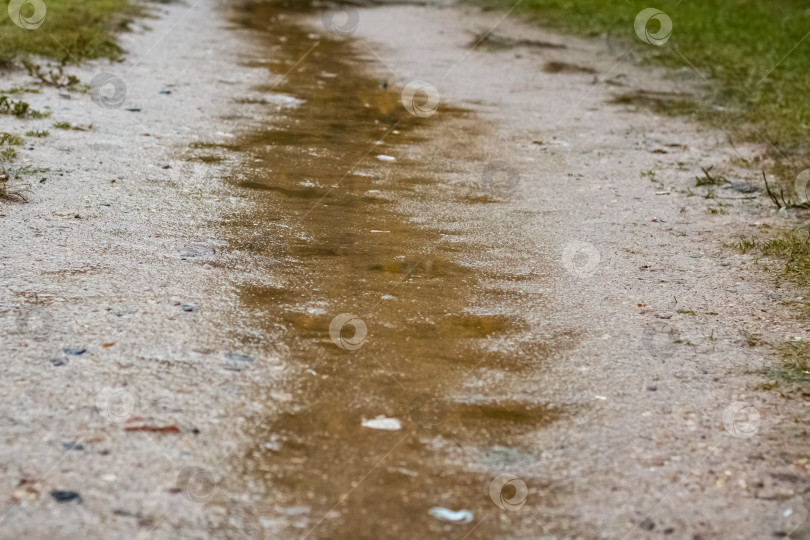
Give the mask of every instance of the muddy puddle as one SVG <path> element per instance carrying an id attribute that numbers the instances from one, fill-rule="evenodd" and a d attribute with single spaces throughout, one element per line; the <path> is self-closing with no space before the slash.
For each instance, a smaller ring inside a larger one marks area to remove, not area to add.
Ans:
<path id="1" fill-rule="evenodd" d="M 434 144 L 444 121 L 471 122 L 472 113 L 443 103 L 440 114 L 425 119 L 410 115 L 400 103 L 400 89 L 375 77 L 376 67 L 357 42 L 315 34 L 299 18 L 309 10 L 303 1 L 290 6 L 262 1 L 240 9 L 237 23 L 256 32 L 267 46 L 268 84 L 255 90 L 267 94 L 267 123 L 235 144 L 245 163 L 233 175 L 234 190 L 250 200 L 250 209 L 229 224 L 233 249 L 249 253 L 258 261 L 256 281 L 242 287 L 240 312 L 257 314 L 255 324 L 267 330 L 252 342 L 284 363 L 296 382 L 285 388 L 257 388 L 255 400 L 267 402 L 266 415 L 251 419 L 251 442 L 234 459 L 232 485 L 243 484 L 261 501 L 246 521 L 256 526 L 246 533 L 262 537 L 266 528 L 285 530 L 284 537 L 343 538 L 507 537 L 518 525 L 541 532 L 530 513 L 503 512 L 489 495 L 492 477 L 520 466 L 535 505 L 553 505 L 554 496 L 542 474 L 527 479 L 525 472 L 541 453 L 531 435 L 566 415 L 565 409 L 548 404 L 542 395 L 516 390 L 504 381 L 541 369 L 555 348 L 573 345 L 571 336 L 561 336 L 559 342 L 525 339 L 529 326 L 521 317 L 498 310 L 504 294 L 488 294 L 480 269 L 461 263 L 463 252 L 473 249 L 462 232 L 451 233 L 419 224 L 431 220 L 405 213 L 401 202 L 429 199 L 451 163 L 439 160 L 436 151 L 427 159 L 413 159 L 412 148 Z M 451 142 L 454 163 L 479 160 L 473 137 L 466 146 Z M 472 517 L 453 524 L 429 514 L 432 507 L 471 511 Z M 521 498 L 506 487 L 505 498 Z"/>

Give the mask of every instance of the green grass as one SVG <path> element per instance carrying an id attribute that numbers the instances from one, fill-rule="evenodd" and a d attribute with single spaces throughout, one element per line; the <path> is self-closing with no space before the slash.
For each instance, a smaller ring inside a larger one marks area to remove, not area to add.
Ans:
<path id="1" fill-rule="evenodd" d="M 76 89 L 81 85 L 76 77 L 63 71 L 63 65 L 96 58 L 119 59 L 121 50 L 117 43 L 115 32 L 125 30 L 131 16 L 143 15 L 143 8 L 128 0 L 31 0 L 23 3 L 20 11 L 23 21 L 31 22 L 37 4 L 45 6 L 44 18 L 39 25 L 32 25 L 31 29 L 20 28 L 9 13 L 10 0 L 0 1 L 0 69 L 22 64 L 42 84 L 61 88 Z M 13 168 L 7 164 L 16 158 L 16 150 L 12 147 L 23 142 L 19 136 L 3 133 L 0 137 L 0 184 L 0 202 L 25 202 L 24 189 L 17 184 L 30 171 L 30 167 Z M 33 110 L 25 101 L 9 98 L 10 94 L 39 93 L 39 89 L 16 88 L 0 89 L 0 113 L 23 118 L 47 118 L 51 113 Z M 58 62 L 56 67 L 44 67 L 30 61 L 29 54 L 47 57 Z M 49 132 L 30 130 L 25 135 L 33 137 L 47 137 Z M 60 129 L 71 129 L 70 124 L 62 122 L 54 125 Z"/>
<path id="2" fill-rule="evenodd" d="M 80 80 L 75 76 L 71 74 L 65 74 L 63 66 L 59 66 L 49 69 L 30 61 L 24 58 L 23 63 L 25 68 L 31 76 L 37 78 L 42 84 L 59 88 L 63 88 L 74 89 L 80 85 Z"/>
<path id="3" fill-rule="evenodd" d="M 783 272 L 784 276 L 806 287 L 810 287 L 810 230 L 787 230 L 780 233 L 775 237 L 762 244 L 761 253 L 766 256 L 777 258 L 784 261 L 784 267 Z"/>
<path id="4" fill-rule="evenodd" d="M 784 361 L 785 365 L 793 370 L 798 374 L 800 374 L 810 381 L 810 346 L 804 341 L 793 341 L 783 343 L 778 349 Z"/>
<path id="5" fill-rule="evenodd" d="M 756 258 L 767 257 L 780 262 L 779 266 L 768 266 L 777 279 L 786 279 L 798 284 L 806 289 L 810 289 L 810 231 L 806 228 L 797 228 L 795 229 L 784 229 L 766 233 L 757 238 L 748 238 L 741 236 L 739 241 L 726 245 L 744 254 L 752 253 Z M 807 311 L 810 315 L 810 299 L 806 299 Z"/>
<path id="6" fill-rule="evenodd" d="M 9 89 L 0 89 L 0 94 L 12 95 L 28 93 L 38 94 L 42 92 L 38 89 L 34 88 L 14 87 Z"/>
<path id="7" fill-rule="evenodd" d="M 23 101 L 10 99 L 4 95 L 0 95 L 0 114 L 11 115 L 22 118 L 36 118 L 34 119 L 44 118 L 50 115 L 50 113 L 38 111 L 31 108 L 29 104 Z"/>
<path id="8" fill-rule="evenodd" d="M 18 135 L 5 132 L 0 133 L 0 145 L 5 144 L 12 146 L 20 146 L 24 143 L 23 139 Z"/>
<path id="9" fill-rule="evenodd" d="M 133 5 L 127 0 L 45 0 L 46 12 L 44 22 L 38 28 L 27 30 L 19 27 L 9 18 L 8 9 L 9 0 L 0 2 L 0 36 L 4 36 L 0 43 L 0 63 L 8 63 L 28 54 L 42 55 L 65 63 L 72 63 L 86 59 L 105 57 L 116 59 L 121 52 L 114 35 L 115 31 L 126 28 L 128 17 L 135 13 Z M 25 7 L 29 12 L 23 11 L 23 15 L 31 15 L 33 10 L 30 6 Z"/>
<path id="10" fill-rule="evenodd" d="M 25 193 L 27 188 L 18 184 L 23 176 L 36 170 L 28 166 L 24 167 L 14 168 L 0 162 L 0 202 L 26 202 Z"/>
<path id="11" fill-rule="evenodd" d="M 542 25 L 592 36 L 606 34 L 639 52 L 644 54 L 647 61 L 661 63 L 668 66 L 694 68 L 709 80 L 704 93 L 687 108 L 680 97 L 673 103 L 678 113 L 690 112 L 701 119 L 724 125 L 734 137 L 766 143 L 773 157 L 779 161 L 775 170 L 791 182 L 796 173 L 809 165 L 801 160 L 810 148 L 810 100 L 806 97 L 810 84 L 810 37 L 804 39 L 810 28 L 810 7 L 805 0 L 709 0 L 693 1 L 661 0 L 657 2 L 609 0 L 523 0 L 515 12 L 533 15 Z M 660 47 L 644 43 L 635 36 L 634 19 L 641 10 L 653 6 L 666 13 L 672 20 L 673 30 L 669 41 Z M 514 0 L 481 0 L 487 4 L 508 9 L 514 5 Z"/>
<path id="12" fill-rule="evenodd" d="M 775 231 L 757 239 L 741 237 L 739 243 L 729 245 L 742 253 L 751 253 L 758 258 L 764 256 L 780 261 L 780 264 L 766 266 L 776 280 L 784 279 L 797 283 L 806 291 L 810 288 L 810 231 L 805 229 Z M 810 345 L 803 341 L 786 341 L 775 346 L 781 362 L 780 366 L 767 369 L 765 373 L 769 378 L 789 383 L 798 383 L 805 387 L 810 381 Z M 810 298 L 797 298 L 799 314 L 805 321 L 810 315 Z"/>
<path id="13" fill-rule="evenodd" d="M 810 384 L 810 347 L 805 341 L 787 341 L 775 347 L 781 362 L 781 366 L 770 368 L 765 371 L 766 375 L 775 382 L 780 381 L 801 389 L 806 389 L 809 382 Z"/>
<path id="14" fill-rule="evenodd" d="M 749 239 L 741 236 L 739 241 L 726 245 L 744 254 L 752 254 L 756 259 L 767 257 L 774 261 L 779 261 L 775 264 L 763 265 L 776 280 L 786 280 L 798 284 L 806 293 L 810 295 L 810 231 L 805 227 L 800 228 L 775 230 L 764 233 L 757 238 L 753 237 Z M 805 296 L 800 304 L 801 315 L 805 318 L 810 317 L 810 297 Z"/>

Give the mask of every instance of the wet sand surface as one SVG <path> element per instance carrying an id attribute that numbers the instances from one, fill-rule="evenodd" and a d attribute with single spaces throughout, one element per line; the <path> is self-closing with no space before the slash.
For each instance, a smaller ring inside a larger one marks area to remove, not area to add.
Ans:
<path id="1" fill-rule="evenodd" d="M 608 104 L 618 91 L 687 91 L 694 81 L 634 64 L 632 51 L 554 34 L 474 8 L 376 3 L 356 10 L 358 27 L 336 35 L 323 5 L 307 2 L 263 1 L 224 5 L 208 1 L 190 6 L 171 5 L 156 26 L 177 58 L 148 59 L 127 78 L 131 100 L 145 108 L 133 135 L 131 116 L 93 118 L 106 140 L 62 136 L 35 158 L 65 165 L 65 176 L 35 187 L 36 205 L 8 207 L 3 216 L 18 241 L 4 252 L 3 343 L 14 359 L 4 367 L 4 487 L 0 536 L 42 536 L 170 538 L 724 538 L 807 537 L 806 405 L 759 386 L 775 361 L 770 345 L 807 332 L 790 317 L 797 290 L 772 284 L 751 259 L 726 248 L 749 223 L 779 224 L 760 199 L 728 199 L 722 215 L 709 212 L 710 200 L 690 196 L 698 168 L 711 162 L 739 179 L 754 175 L 731 164 L 736 152 L 755 156 L 760 149 L 730 145 L 682 119 L 666 119 Z M 732 436 L 722 414 L 734 402 L 752 403 L 763 419 L 754 437 Z M 418 79 L 441 95 L 437 111 L 425 92 L 402 102 L 403 89 Z M 57 111 L 77 123 L 86 117 L 81 102 Z M 172 100 L 155 106 L 154 94 L 172 81 Z M 59 503 L 49 491 L 81 493 L 81 499 Z M 136 50 L 149 52 L 154 42 L 132 37 Z M 498 31 L 481 47 L 472 47 L 494 25 Z M 53 355 L 70 363 L 41 368 Z M 140 175 L 119 172 L 125 159 Z M 87 346 L 81 355 L 61 351 Z"/>
<path id="2" fill-rule="evenodd" d="M 460 11 L 393 6 L 361 11 L 358 34 L 337 39 L 320 29 L 323 11 L 258 2 L 245 20 L 284 29 L 268 39 L 286 60 L 270 71 L 288 76 L 275 89 L 300 99 L 303 104 L 246 141 L 250 158 L 262 160 L 238 172 L 236 184 L 255 192 L 256 209 L 235 236 L 243 238 L 260 222 L 275 241 L 261 252 L 278 262 L 273 287 L 249 287 L 242 298 L 274 313 L 292 364 L 301 375 L 289 389 L 290 408 L 257 424 L 253 445 L 233 465 L 241 477 L 272 488 L 262 499 L 275 506 L 277 526 L 291 535 L 324 538 L 476 537 L 480 538 L 623 537 L 638 533 L 689 538 L 705 534 L 746 539 L 752 530 L 800 530 L 803 502 L 792 490 L 781 491 L 778 504 L 763 503 L 779 487 L 735 469 L 726 456 L 747 452 L 733 437 L 707 439 L 723 409 L 730 389 L 752 387 L 745 379 L 762 364 L 758 350 L 741 351 L 739 335 L 761 327 L 756 314 L 739 325 L 710 322 L 715 304 L 734 309 L 740 291 L 726 284 L 727 297 L 709 301 L 689 283 L 722 261 L 692 263 L 695 247 L 673 245 L 671 265 L 693 277 L 652 280 L 636 292 L 633 283 L 647 256 L 632 261 L 632 241 L 642 254 L 663 249 L 624 208 L 620 218 L 606 208 L 631 195 L 616 178 L 645 165 L 653 145 L 682 148 L 688 125 L 616 117 L 620 111 L 593 108 L 611 94 L 576 87 L 597 72 L 610 75 L 620 51 L 596 57 L 588 44 L 567 42 L 564 65 L 587 67 L 559 72 L 557 87 L 531 67 L 553 59 L 545 52 L 481 51 L 464 66 L 471 43 L 490 18 L 456 26 Z M 427 76 L 442 83 L 442 102 L 437 113 L 422 119 L 403 110 L 399 96 L 409 80 Z M 710 155 L 730 157 L 733 153 L 705 139 L 684 155 L 666 159 L 696 164 Z M 678 203 L 657 208 L 652 220 L 702 230 L 702 218 L 677 219 Z M 345 351 L 330 338 L 330 322 L 340 313 L 363 324 L 356 338 L 351 323 L 343 327 Z M 729 475 L 737 477 L 736 489 L 704 498 L 705 474 L 719 491 Z M 362 426 L 378 415 L 401 422 L 390 432 Z M 429 512 L 436 507 L 470 512 L 451 523 Z M 763 443 L 768 468 L 794 467 Z M 750 513 L 740 520 L 733 502 L 748 492 Z M 678 301 L 708 306 L 690 321 Z M 742 206 L 730 218 L 743 223 L 753 208 Z M 667 87 L 666 78 L 651 82 L 629 76 L 632 83 Z M 594 174 L 613 192 L 595 193 Z M 556 43 L 560 37 L 531 37 L 524 42 Z M 676 184 L 689 175 L 669 172 L 665 181 Z M 704 432 L 695 440 L 695 415 Z M 712 386 L 722 372 L 726 388 Z M 736 366 L 733 381 L 723 363 Z M 598 158 L 607 147 L 617 155 Z M 376 161 L 379 154 L 397 161 Z"/>
<path id="3" fill-rule="evenodd" d="M 336 538 L 425 537 L 455 532 L 456 524 L 444 524 L 427 513 L 431 507 L 446 507 L 482 516 L 490 509 L 489 482 L 508 462 L 531 460 L 536 451 L 525 437 L 567 413 L 532 388 L 504 388 L 504 379 L 538 374 L 552 353 L 574 345 L 574 331 L 544 338 L 528 335 L 529 325 L 518 312 L 502 307 L 526 297 L 504 285 L 521 279 L 468 264 L 477 258 L 463 219 L 443 230 L 426 227 L 402 211 L 403 200 L 432 202 L 438 185 L 479 158 L 484 129 L 469 111 L 443 103 L 441 121 L 450 129 L 482 132 L 478 139 L 467 136 L 463 145 L 435 121 L 410 115 L 401 104 L 400 88 L 385 88 L 385 81 L 370 77 L 367 57 L 355 41 L 313 35 L 289 8 L 260 2 L 241 16 L 248 26 L 268 23 L 275 31 L 266 38 L 284 61 L 269 68 L 277 75 L 304 58 L 274 90 L 301 100 L 263 130 L 240 141 L 240 149 L 254 161 L 234 174 L 236 187 L 249 190 L 256 209 L 234 224 L 233 237 L 248 241 L 235 244 L 276 262 L 269 270 L 275 283 L 245 288 L 242 302 L 270 314 L 291 365 L 301 376 L 293 387 L 273 390 L 290 394 L 290 409 L 258 426 L 252 437 L 257 444 L 238 457 L 234 466 L 254 480 L 273 487 L 269 499 L 293 515 L 288 533 Z M 497 203 L 490 189 L 459 187 L 454 194 L 471 205 Z M 362 322 L 359 329 L 350 322 L 342 327 L 338 345 L 330 336 L 330 323 L 343 312 Z M 379 416 L 396 419 L 395 430 L 387 431 L 361 425 Z M 479 528 L 483 536 L 508 531 L 509 523 L 493 519 Z M 413 147 L 429 146 L 446 160 L 413 155 Z"/>

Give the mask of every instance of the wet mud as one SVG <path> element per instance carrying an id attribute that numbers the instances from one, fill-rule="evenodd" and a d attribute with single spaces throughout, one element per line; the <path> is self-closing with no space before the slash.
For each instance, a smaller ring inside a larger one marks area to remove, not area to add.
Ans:
<path id="1" fill-rule="evenodd" d="M 289 388 L 256 388 L 256 400 L 267 400 L 266 415 L 251 418 L 251 442 L 233 462 L 234 483 L 243 482 L 263 500 L 248 523 L 271 522 L 290 536 L 319 538 L 490 537 L 509 534 L 518 520 L 537 531 L 532 514 L 502 513 L 489 493 L 491 479 L 512 465 L 535 462 L 539 453 L 530 436 L 568 413 L 544 401 L 542 394 L 507 391 L 502 378 L 537 373 L 556 349 L 572 346 L 576 336 L 566 334 L 551 342 L 528 339 L 529 323 L 498 308 L 510 293 L 489 291 L 484 279 L 498 279 L 498 273 L 463 264 L 461 254 L 474 248 L 461 233 L 422 226 L 427 220 L 403 212 L 401 203 L 433 197 L 447 162 L 409 157 L 414 146 L 434 144 L 443 122 L 468 120 L 473 113 L 444 103 L 436 116 L 422 119 L 408 113 L 400 102 L 401 89 L 375 77 L 367 53 L 353 40 L 315 35 L 294 12 L 309 13 L 306 3 L 257 2 L 242 6 L 237 23 L 261 35 L 272 55 L 267 86 L 256 91 L 289 96 L 297 106 L 276 109 L 261 128 L 243 136 L 238 145 L 244 161 L 231 180 L 235 190 L 251 202 L 250 209 L 229 224 L 233 249 L 252 253 L 262 268 L 255 282 L 242 287 L 240 311 L 259 314 L 266 334 L 254 342 L 265 350 L 276 352 L 298 381 Z M 441 520 L 428 513 L 433 507 L 472 511 L 473 520 L 456 523 Z M 534 504 L 553 504 L 553 492 L 535 493 L 545 482 L 539 470 L 532 484 Z M 453 160 L 478 159 L 473 137 L 468 146 L 454 146 Z M 481 520 L 494 511 L 500 512 L 494 519 Z"/>

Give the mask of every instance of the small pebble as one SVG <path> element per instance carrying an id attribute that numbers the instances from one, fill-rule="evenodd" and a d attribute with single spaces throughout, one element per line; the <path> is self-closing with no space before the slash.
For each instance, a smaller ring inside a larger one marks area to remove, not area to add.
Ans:
<path id="1" fill-rule="evenodd" d="M 80 451 L 84 450 L 84 449 L 83 445 L 79 444 L 78 445 L 75 441 L 73 442 L 65 443 L 64 441 L 62 444 L 63 448 L 66 450 Z"/>
<path id="2" fill-rule="evenodd" d="M 239 354 L 235 353 L 225 353 L 225 357 L 229 360 L 244 362 L 253 362 L 254 360 L 253 358 L 246 355 Z"/>
<path id="3" fill-rule="evenodd" d="M 50 492 L 51 495 L 57 502 L 62 503 L 70 502 L 76 500 L 81 501 L 81 497 L 78 492 L 72 491 L 67 491 L 55 490 Z"/>
<path id="4" fill-rule="evenodd" d="M 731 189 L 738 192 L 743 193 L 753 193 L 759 191 L 757 187 L 741 181 L 739 182 L 734 182 L 730 184 Z"/>
<path id="5" fill-rule="evenodd" d="M 468 510 L 463 510 L 455 511 L 442 507 L 434 507 L 429 510 L 429 514 L 440 520 L 463 524 L 470 523 L 473 519 L 473 513 Z"/>
<path id="6" fill-rule="evenodd" d="M 69 355 L 78 356 L 83 354 L 86 352 L 86 348 L 66 348 L 62 350 L 65 352 L 64 353 Z"/>
<path id="7" fill-rule="evenodd" d="M 69 360 L 66 358 L 55 358 L 50 360 L 53 366 L 58 367 L 64 366 L 68 364 Z"/>
<path id="8" fill-rule="evenodd" d="M 393 431 L 400 430 L 402 426 L 401 421 L 395 418 L 386 418 L 383 414 L 373 419 L 369 420 L 365 420 L 360 423 L 364 427 L 378 430 Z"/>

